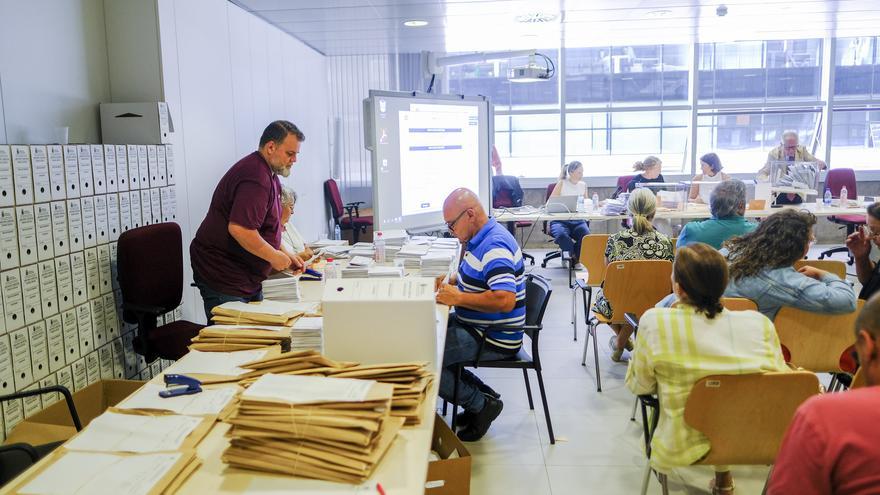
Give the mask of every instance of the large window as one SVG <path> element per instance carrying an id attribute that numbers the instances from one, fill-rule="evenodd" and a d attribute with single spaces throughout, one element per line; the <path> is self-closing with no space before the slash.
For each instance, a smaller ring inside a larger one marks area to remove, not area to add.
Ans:
<path id="1" fill-rule="evenodd" d="M 835 50 L 835 80 L 834 91 L 835 97 L 839 99 L 880 97 L 880 54 L 878 54 L 878 41 L 880 37 L 858 37 L 856 38 L 842 38 L 837 40 Z"/>

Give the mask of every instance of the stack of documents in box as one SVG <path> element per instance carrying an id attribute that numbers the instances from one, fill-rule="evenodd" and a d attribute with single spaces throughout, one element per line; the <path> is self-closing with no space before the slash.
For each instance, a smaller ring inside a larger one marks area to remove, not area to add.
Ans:
<path id="1" fill-rule="evenodd" d="M 403 423 L 403 419 L 390 416 L 393 386 L 375 381 L 267 374 L 255 381 L 241 396 L 238 408 L 227 421 L 232 426 L 228 433 L 230 445 L 223 454 L 223 461 L 233 467 L 339 482 L 360 483 L 369 478 L 385 454 Z"/>
<path id="2" fill-rule="evenodd" d="M 420 423 L 419 411 L 428 389 L 433 380 L 433 374 L 428 371 L 425 362 L 361 365 L 357 363 L 334 361 L 314 351 L 290 352 L 264 358 L 240 365 L 250 371 L 240 375 L 240 383 L 245 386 L 252 384 L 262 376 L 269 373 L 281 375 L 322 376 L 338 378 L 352 378 L 373 380 L 393 385 L 394 389 L 391 415 L 403 418 L 407 426 Z"/>
<path id="3" fill-rule="evenodd" d="M 779 179 L 776 185 L 778 186 L 809 190 L 814 188 L 817 182 L 816 177 L 818 173 L 818 169 L 816 165 L 812 163 L 798 163 L 788 166 L 787 173 Z"/>
<path id="4" fill-rule="evenodd" d="M 402 260 L 405 268 L 415 269 L 421 267 L 421 257 L 427 254 L 430 248 L 430 245 L 409 243 L 402 247 L 395 257 L 395 261 Z"/>
<path id="5" fill-rule="evenodd" d="M 623 214 L 626 210 L 626 206 L 625 202 L 619 199 L 607 199 L 605 203 L 601 210 L 602 215 L 610 216 L 614 216 Z"/>
<path id="6" fill-rule="evenodd" d="M 342 269 L 342 278 L 360 278 L 367 277 L 369 269 L 374 263 L 372 259 L 364 256 L 354 256 L 349 262 L 347 266 Z"/>
<path id="7" fill-rule="evenodd" d="M 275 326 L 269 325 L 239 324 L 241 325 L 214 325 L 203 328 L 193 340 L 189 348 L 201 351 L 224 352 L 255 349 L 276 345 L 280 345 L 282 351 L 289 351 L 291 347 L 291 337 L 293 327 L 279 325 Z"/>
<path id="8" fill-rule="evenodd" d="M 372 243 L 363 242 L 359 242 L 354 245 L 351 248 L 348 252 L 349 255 L 353 257 L 361 256 L 362 257 L 366 257 L 372 259 L 374 256 L 374 247 Z"/>
<path id="9" fill-rule="evenodd" d="M 291 330 L 291 342 L 290 351 L 312 350 L 321 352 L 323 347 L 322 344 L 323 317 L 307 317 L 305 316 L 298 319 Z"/>
<path id="10" fill-rule="evenodd" d="M 301 300 L 301 294 L 299 286 L 299 276 L 293 276 L 287 273 L 280 272 L 272 275 L 262 283 L 262 289 L 264 298 L 271 300 L 286 302 L 297 302 Z"/>
<path id="11" fill-rule="evenodd" d="M 297 318 L 303 315 L 303 311 L 298 308 L 297 303 L 274 301 L 265 299 L 259 302 L 246 303 L 238 301 L 227 302 L 212 309 L 212 321 L 217 324 L 223 324 L 240 325 L 244 324 L 292 326 Z"/>

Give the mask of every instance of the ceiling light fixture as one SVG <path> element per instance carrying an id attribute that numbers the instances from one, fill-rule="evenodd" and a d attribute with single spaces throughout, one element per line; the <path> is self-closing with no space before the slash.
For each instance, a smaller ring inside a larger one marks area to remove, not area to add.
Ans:
<path id="1" fill-rule="evenodd" d="M 558 14 L 553 13 L 535 12 L 531 12 L 526 14 L 518 15 L 515 18 L 516 22 L 530 24 L 552 22 L 558 18 Z"/>
<path id="2" fill-rule="evenodd" d="M 422 20 L 408 20 L 403 22 L 403 25 L 409 27 L 423 27 L 429 24 L 428 21 Z"/>

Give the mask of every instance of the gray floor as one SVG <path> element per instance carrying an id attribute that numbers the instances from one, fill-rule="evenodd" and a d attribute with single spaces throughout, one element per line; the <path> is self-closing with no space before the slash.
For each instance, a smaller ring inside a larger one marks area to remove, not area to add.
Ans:
<path id="1" fill-rule="evenodd" d="M 627 364 L 612 363 L 607 343 L 612 332 L 606 327 L 599 327 L 600 361 L 603 391 L 596 392 L 595 370 L 591 357 L 584 368 L 580 363 L 584 335 L 583 312 L 579 310 L 578 341 L 573 342 L 570 315 L 571 296 L 567 286 L 566 271 L 555 261 L 545 269 L 539 268 L 543 251 L 534 251 L 537 261 L 534 272 L 551 278 L 554 290 L 545 318 L 541 341 L 541 355 L 552 420 L 557 443 L 550 445 L 535 378 L 531 375 L 536 411 L 529 411 L 522 376 L 518 370 L 478 370 L 479 374 L 502 395 L 504 410 L 484 439 L 466 445 L 472 455 L 471 492 L 476 495 L 502 494 L 557 495 L 600 493 L 605 494 L 639 494 L 645 464 L 641 423 L 628 420 L 634 399 L 623 383 Z M 707 468 L 686 468 L 670 477 L 671 493 L 705 494 L 713 472 Z M 733 469 L 738 494 L 759 494 L 768 472 L 768 467 L 738 467 Z M 648 493 L 660 493 L 659 484 L 652 478 Z M 826 247 L 815 246 L 813 254 Z"/>

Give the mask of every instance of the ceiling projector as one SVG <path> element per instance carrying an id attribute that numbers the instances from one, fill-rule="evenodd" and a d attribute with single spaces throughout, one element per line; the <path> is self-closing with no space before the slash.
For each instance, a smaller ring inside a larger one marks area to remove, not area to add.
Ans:
<path id="1" fill-rule="evenodd" d="M 508 79 L 512 82 L 532 82 L 546 80 L 550 79 L 551 73 L 549 67 L 544 67 L 534 63 L 530 63 L 527 65 L 511 68 L 508 72 Z"/>

